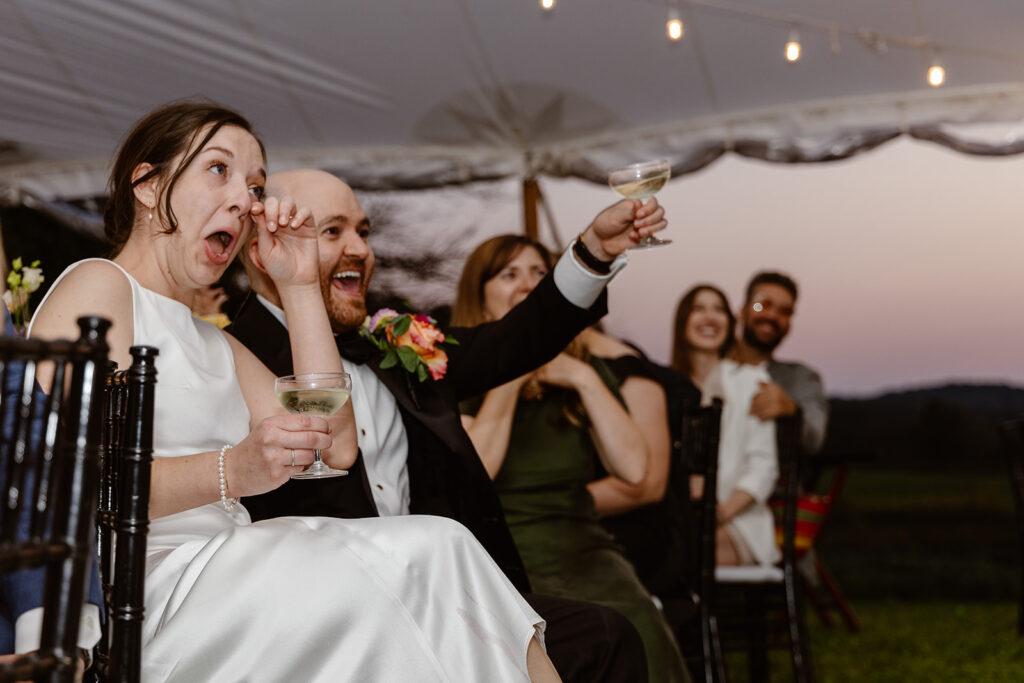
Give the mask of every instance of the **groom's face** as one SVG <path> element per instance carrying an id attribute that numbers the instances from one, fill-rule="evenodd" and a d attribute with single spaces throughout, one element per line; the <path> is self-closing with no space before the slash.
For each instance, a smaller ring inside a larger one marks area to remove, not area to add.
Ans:
<path id="1" fill-rule="evenodd" d="M 312 213 L 317 229 L 321 293 L 333 328 L 337 332 L 356 329 L 367 315 L 365 298 L 375 263 L 374 254 L 368 243 L 370 228 L 369 220 L 350 187 L 331 174 L 314 170 L 296 170 L 270 176 L 276 193 L 293 197 L 297 204 L 307 206 Z"/>
<path id="2" fill-rule="evenodd" d="M 309 207 L 317 228 L 321 293 L 333 328 L 337 332 L 354 329 L 361 325 L 367 314 L 365 298 L 375 263 L 374 254 L 368 243 L 370 228 L 369 220 L 350 187 L 335 176 L 323 171 L 311 169 L 296 169 L 273 174 L 267 179 L 268 192 L 275 196 L 289 196 L 300 206 Z"/>
<path id="3" fill-rule="evenodd" d="M 351 189 L 340 182 L 323 201 L 324 206 L 313 209 L 317 224 L 320 267 L 320 282 L 322 294 L 333 329 L 340 332 L 357 328 L 367 316 L 365 297 L 375 264 L 374 254 L 368 243 L 370 228 L 369 220 Z"/>

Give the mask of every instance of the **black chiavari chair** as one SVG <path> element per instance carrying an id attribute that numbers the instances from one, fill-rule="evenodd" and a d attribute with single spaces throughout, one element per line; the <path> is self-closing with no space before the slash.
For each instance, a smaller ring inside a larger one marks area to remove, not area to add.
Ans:
<path id="1" fill-rule="evenodd" d="M 3 498 L 0 507 L 0 572 L 40 569 L 45 573 L 42 600 L 43 613 L 39 649 L 0 666 L 0 681 L 73 681 L 78 665 L 78 638 L 89 573 L 93 564 L 99 461 L 102 436 L 103 377 L 108 353 L 106 334 L 111 324 L 103 318 L 79 318 L 80 337 L 75 341 L 44 341 L 5 337 L 0 339 L 2 439 L 0 457 Z M 36 384 L 37 371 L 42 364 L 53 369 L 53 388 L 48 396 Z"/>
<path id="2" fill-rule="evenodd" d="M 100 680 L 116 683 L 128 683 L 140 680 L 142 623 L 144 615 L 144 582 L 147 536 L 149 524 L 149 503 L 156 374 L 155 359 L 159 351 L 153 347 L 135 346 L 130 349 L 133 361 L 129 369 L 108 374 L 106 383 L 105 428 L 99 515 L 99 536 L 100 566 L 107 619 L 107 633 L 98 646 L 95 669 Z"/>

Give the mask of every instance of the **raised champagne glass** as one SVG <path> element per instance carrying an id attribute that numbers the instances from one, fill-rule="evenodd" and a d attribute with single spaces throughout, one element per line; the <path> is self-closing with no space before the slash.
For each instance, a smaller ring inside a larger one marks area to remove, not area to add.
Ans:
<path id="1" fill-rule="evenodd" d="M 349 398 L 351 391 L 351 376 L 343 372 L 326 372 L 284 376 L 275 379 L 275 394 L 282 405 L 289 413 L 327 417 L 338 411 Z M 320 451 L 314 449 L 314 461 L 308 468 L 290 476 L 294 479 L 328 478 L 347 475 L 349 471 L 332 468 L 322 461 Z"/>
<path id="2" fill-rule="evenodd" d="M 612 169 L 608 173 L 608 182 L 611 188 L 628 199 L 646 201 L 652 197 L 663 187 L 670 177 L 671 173 L 671 165 L 667 160 L 662 159 L 653 161 L 638 163 Z M 642 238 L 632 249 L 648 248 L 670 244 L 671 240 L 658 238 L 652 235 Z"/>

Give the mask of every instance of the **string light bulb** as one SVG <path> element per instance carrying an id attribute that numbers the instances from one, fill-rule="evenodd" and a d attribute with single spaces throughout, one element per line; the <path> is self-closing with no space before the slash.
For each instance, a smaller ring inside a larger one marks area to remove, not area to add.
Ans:
<path id="1" fill-rule="evenodd" d="M 671 6 L 668 10 L 668 16 L 666 24 L 666 31 L 670 40 L 674 41 L 678 41 L 683 37 L 685 30 L 678 9 Z"/>
<path id="2" fill-rule="evenodd" d="M 544 10 L 547 11 L 553 10 L 556 4 L 556 0 L 539 0 L 540 7 Z"/>
<path id="3" fill-rule="evenodd" d="M 788 40 L 785 46 L 785 55 L 787 62 L 794 63 L 800 59 L 802 52 L 802 47 L 799 38 L 799 33 L 797 28 L 794 24 L 790 29 Z"/>
<path id="4" fill-rule="evenodd" d="M 935 87 L 941 87 L 945 82 L 946 75 L 945 70 L 937 56 L 934 52 L 932 55 L 932 62 L 927 72 L 927 80 L 930 86 Z"/>

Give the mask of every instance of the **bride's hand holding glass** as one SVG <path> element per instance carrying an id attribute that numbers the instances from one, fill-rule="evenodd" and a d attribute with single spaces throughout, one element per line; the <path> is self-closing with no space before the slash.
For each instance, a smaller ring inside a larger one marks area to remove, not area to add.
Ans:
<path id="1" fill-rule="evenodd" d="M 255 496 L 276 489 L 295 474 L 302 471 L 314 462 L 314 451 L 329 449 L 333 442 L 329 425 L 326 419 L 309 415 L 279 414 L 261 420 L 244 440 L 225 454 L 225 475 L 229 497 Z"/>
<path id="2" fill-rule="evenodd" d="M 344 372 L 322 372 L 283 376 L 275 379 L 275 392 L 279 401 L 284 408 L 293 414 L 315 416 L 326 418 L 335 413 L 348 401 L 352 386 L 350 375 Z M 335 477 L 348 475 L 347 470 L 332 468 L 322 461 L 319 447 L 313 450 L 314 460 L 310 466 L 292 474 L 292 478 L 301 479 Z"/>

